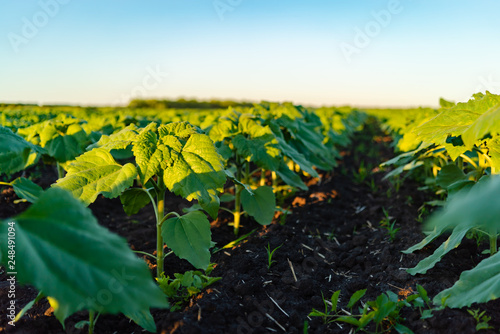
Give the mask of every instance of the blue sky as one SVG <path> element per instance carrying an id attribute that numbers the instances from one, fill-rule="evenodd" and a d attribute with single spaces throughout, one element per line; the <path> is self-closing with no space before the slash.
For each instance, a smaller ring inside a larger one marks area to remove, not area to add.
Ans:
<path id="1" fill-rule="evenodd" d="M 144 1 L 50 0 L 30 1 L 0 0 L 0 102 L 66 103 L 88 105 L 126 104 L 131 97 L 175 98 L 182 97 L 285 101 L 309 105 L 399 106 L 437 105 L 439 97 L 458 101 L 467 100 L 474 92 L 487 90 L 500 93 L 500 46 L 498 42 L 500 2 L 495 0 L 455 1 L 377 0 L 352 1 L 316 0 L 157 0 Z"/>

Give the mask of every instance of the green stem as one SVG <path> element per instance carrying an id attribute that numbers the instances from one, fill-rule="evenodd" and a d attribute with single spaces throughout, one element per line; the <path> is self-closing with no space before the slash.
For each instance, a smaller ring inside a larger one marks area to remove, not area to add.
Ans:
<path id="1" fill-rule="evenodd" d="M 251 162 L 247 161 L 245 163 L 245 179 L 244 183 L 246 184 L 250 184 L 250 175 L 251 177 L 250 170 L 250 163 Z"/>
<path id="2" fill-rule="evenodd" d="M 457 165 L 459 169 L 463 170 L 463 157 L 459 156 L 457 159 Z"/>
<path id="3" fill-rule="evenodd" d="M 177 216 L 178 218 L 182 217 L 176 212 L 171 212 L 167 214 L 166 214 L 160 222 L 159 225 L 162 226 L 165 221 L 172 216 Z"/>
<path id="4" fill-rule="evenodd" d="M 156 253 L 157 261 L 157 277 L 161 277 L 161 274 L 164 273 L 164 245 L 161 228 L 162 228 L 162 224 L 164 216 L 164 208 L 165 210 L 164 204 L 165 190 L 162 188 L 158 194 L 157 201 L 157 255 Z"/>
<path id="5" fill-rule="evenodd" d="M 93 334 L 94 333 L 95 319 L 95 311 L 91 310 L 89 310 L 89 327 L 88 332 L 89 334 Z"/>
<path id="6" fill-rule="evenodd" d="M 0 185 L 11 186 L 12 186 L 12 184 L 7 182 L 0 182 Z"/>
<path id="7" fill-rule="evenodd" d="M 141 254 L 152 257 L 153 258 L 156 260 L 157 260 L 157 257 L 149 253 L 142 251 L 132 251 L 135 253 Z"/>
<path id="8" fill-rule="evenodd" d="M 241 214 L 241 192 L 243 188 L 240 184 L 236 184 L 235 196 L 235 200 L 234 221 L 234 235 L 238 235 L 239 231 Z"/>
<path id="9" fill-rule="evenodd" d="M 266 181 L 265 175 L 265 171 L 266 172 L 264 168 L 261 169 L 260 185 L 260 186 L 264 186 Z"/>
<path id="10" fill-rule="evenodd" d="M 241 214 L 241 196 L 242 186 L 236 182 L 235 187 L 235 197 L 234 220 L 234 235 L 238 235 L 239 231 Z M 242 165 L 239 156 L 236 156 L 236 166 L 237 168 L 236 179 L 240 181 L 242 180 Z"/>
<path id="11" fill-rule="evenodd" d="M 493 233 L 489 235 L 490 243 L 490 256 L 492 256 L 496 253 L 498 249 L 497 244 L 497 237 L 498 237 L 497 233 Z"/>
<path id="12" fill-rule="evenodd" d="M 460 157 L 464 160 L 470 164 L 476 169 L 478 169 L 478 167 L 476 163 L 474 161 L 464 154 L 461 154 Z"/>
<path id="13" fill-rule="evenodd" d="M 63 178 L 65 174 L 65 170 L 62 167 L 59 162 L 56 162 L 58 177 L 59 179 Z"/>

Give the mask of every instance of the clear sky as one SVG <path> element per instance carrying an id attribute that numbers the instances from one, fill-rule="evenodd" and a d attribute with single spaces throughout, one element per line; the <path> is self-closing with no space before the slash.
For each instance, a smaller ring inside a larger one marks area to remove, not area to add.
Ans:
<path id="1" fill-rule="evenodd" d="M 250 100 L 292 101 L 297 104 L 316 105 L 396 106 L 437 105 L 439 97 L 458 101 L 467 100 L 474 92 L 487 90 L 500 94 L 500 1 L 496 0 L 420 0 L 365 0 L 355 1 L 317 0 L 113 0 L 0 0 L 0 102 L 66 103 L 88 105 L 126 104 L 130 97 L 176 98 L 184 97 Z"/>

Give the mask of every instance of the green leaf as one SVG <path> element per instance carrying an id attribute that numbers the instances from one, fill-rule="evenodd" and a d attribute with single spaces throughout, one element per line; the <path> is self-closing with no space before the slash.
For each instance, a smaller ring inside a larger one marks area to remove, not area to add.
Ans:
<path id="1" fill-rule="evenodd" d="M 313 164 L 308 160 L 306 158 L 303 154 L 299 153 L 295 148 L 287 144 L 283 138 L 277 137 L 278 142 L 282 151 L 284 155 L 288 156 L 293 161 L 298 164 L 303 171 L 307 173 L 312 177 L 315 178 L 319 177 L 319 175 L 315 169 L 313 168 Z"/>
<path id="2" fill-rule="evenodd" d="M 29 202 L 34 203 L 38 198 L 42 194 L 43 190 L 41 187 L 30 180 L 22 177 L 16 179 L 11 183 L 16 194 L 21 198 L 25 199 Z"/>
<path id="3" fill-rule="evenodd" d="M 17 314 L 14 320 L 14 322 L 16 322 L 20 319 L 21 319 L 24 314 L 31 309 L 34 305 L 35 304 L 45 296 L 40 292 L 39 292 L 35 299 L 34 299 L 26 304 Z"/>
<path id="4" fill-rule="evenodd" d="M 127 190 L 120 195 L 120 200 L 123 206 L 125 213 L 130 216 L 130 215 L 137 214 L 140 210 L 151 202 L 151 199 L 146 190 L 141 188 L 132 188 Z"/>
<path id="5" fill-rule="evenodd" d="M 341 291 L 339 290 L 338 290 L 333 294 L 332 295 L 330 300 L 332 305 L 331 306 L 332 312 L 336 312 L 338 303 L 339 296 Z"/>
<path id="6" fill-rule="evenodd" d="M 265 133 L 260 136 L 250 137 L 247 138 L 245 135 L 241 134 L 236 135 L 232 140 L 232 143 L 236 149 L 238 155 L 246 160 L 254 162 L 259 166 L 264 167 L 265 169 L 274 171 L 278 168 L 280 153 L 281 153 L 277 146 L 277 142 L 275 136 L 271 133 Z"/>
<path id="7" fill-rule="evenodd" d="M 287 184 L 293 187 L 295 187 L 302 190 L 307 190 L 308 188 L 301 179 L 299 175 L 298 175 L 290 169 L 284 161 L 280 161 L 279 168 L 276 172 L 279 177 Z"/>
<path id="8" fill-rule="evenodd" d="M 16 232 L 16 261 L 17 279 L 20 283 L 32 285 L 45 295 L 51 297 L 56 302 L 54 314 L 63 323 L 68 316 L 80 310 L 88 309 L 103 313 L 123 313 L 127 315 L 133 315 L 139 312 L 148 313 L 150 307 L 168 307 L 166 299 L 154 282 L 146 264 L 133 253 L 128 246 L 126 240 L 110 232 L 98 224 L 91 212 L 64 190 L 56 188 L 51 188 L 43 193 L 35 203 L 23 213 L 12 219 L 0 221 L 0 237 L 7 241 L 8 227 L 13 225 Z M 1 263 L 7 264 L 7 243 L 2 243 L 0 247 L 2 256 Z M 151 323 L 147 328 L 152 329 Z"/>
<path id="9" fill-rule="evenodd" d="M 455 228 L 450 236 L 439 248 L 435 250 L 433 254 L 422 260 L 413 268 L 408 269 L 407 272 L 412 275 L 419 274 L 425 274 L 429 269 L 433 268 L 436 263 L 440 261 L 442 257 L 450 251 L 459 246 L 462 240 L 465 235 L 471 228 L 470 226 Z"/>
<path id="10" fill-rule="evenodd" d="M 485 303 L 491 300 L 497 299 L 500 295 L 500 252 L 480 262 L 476 267 L 461 274 L 459 279 L 452 287 L 441 292 L 433 299 L 434 303 L 441 304 L 441 299 L 448 296 L 446 300 L 446 306 L 454 308 L 464 307 L 465 306 L 469 307 L 474 303 Z"/>
<path id="11" fill-rule="evenodd" d="M 500 176 L 482 177 L 468 192 L 457 194 L 448 204 L 445 208 L 432 216 L 430 220 L 426 223 L 426 228 L 442 227 L 443 226 L 449 229 L 460 227 L 467 228 L 480 228 L 487 231 L 494 229 L 500 230 L 500 226 L 498 218 L 500 215 Z"/>
<path id="12" fill-rule="evenodd" d="M 409 254 L 414 252 L 414 251 L 422 249 L 438 237 L 444 232 L 447 227 L 445 226 L 436 226 L 432 231 L 428 233 L 428 234 L 422 241 L 411 247 L 403 251 L 402 252 L 402 253 Z"/>
<path id="13" fill-rule="evenodd" d="M 450 164 L 443 167 L 439 172 L 436 179 L 436 184 L 442 188 L 447 189 L 451 185 L 459 181 L 467 180 L 467 177 L 462 170 L 454 164 Z"/>
<path id="14" fill-rule="evenodd" d="M 475 111 L 458 109 L 452 108 L 454 109 L 445 109 L 439 114 L 430 120 L 413 130 L 421 141 L 434 143 L 441 145 L 445 143 L 448 136 L 460 136 L 480 115 L 480 113 Z"/>
<path id="15" fill-rule="evenodd" d="M 347 323 L 357 327 L 362 328 L 363 327 L 361 322 L 353 317 L 351 316 L 341 316 L 337 318 L 336 321 L 339 321 Z"/>
<path id="16" fill-rule="evenodd" d="M 87 205 L 93 202 L 99 194 L 103 194 L 106 198 L 113 198 L 119 196 L 123 191 L 131 186 L 137 175 L 136 167 L 130 163 L 123 166 L 117 163 L 109 152 L 102 148 L 97 148 L 80 156 L 68 166 L 66 176 L 58 181 L 54 186 L 68 190 Z"/>
<path id="17" fill-rule="evenodd" d="M 139 175 L 140 175 L 142 184 L 146 184 L 152 176 L 160 174 L 162 163 L 169 156 L 164 156 L 165 147 L 162 145 L 158 145 L 158 141 L 156 133 L 156 123 L 150 123 L 147 127 L 142 130 L 134 142 L 132 150 L 136 159 Z"/>
<path id="18" fill-rule="evenodd" d="M 377 323 L 381 323 L 383 319 L 384 319 L 390 315 L 396 308 L 398 304 L 394 302 L 389 300 L 388 296 L 386 294 L 382 294 L 377 297 L 377 298 L 375 302 L 368 302 L 368 303 L 373 309 L 375 314 L 374 315 L 373 320 Z"/>
<path id="19" fill-rule="evenodd" d="M 499 133 L 500 125 L 500 103 L 500 99 L 497 94 L 497 104 L 492 106 L 481 115 L 477 119 L 467 130 L 463 133 L 462 138 L 464 142 L 467 147 L 472 147 L 476 141 L 481 139 L 488 134 L 495 135 Z"/>
<path id="20" fill-rule="evenodd" d="M 105 135 L 101 136 L 100 140 L 96 143 L 87 147 L 87 150 L 91 150 L 95 148 L 101 148 L 110 151 L 114 149 L 126 149 L 136 138 L 138 134 L 138 128 L 133 123 L 118 132 L 111 135 Z"/>
<path id="21" fill-rule="evenodd" d="M 248 192 L 246 189 L 242 189 L 241 196 L 241 202 L 244 210 L 257 221 L 260 225 L 267 225 L 271 223 L 276 209 L 276 202 L 275 195 L 272 188 L 268 186 L 261 186 L 254 190 L 253 189 L 253 194 Z"/>
<path id="22" fill-rule="evenodd" d="M 351 297 L 347 305 L 347 308 L 352 308 L 365 294 L 367 290 L 368 289 L 363 289 L 355 292 Z"/>
<path id="23" fill-rule="evenodd" d="M 490 140 L 488 141 L 487 146 L 489 150 L 489 155 L 491 158 L 492 163 L 492 167 L 495 168 L 497 173 L 500 171 L 500 138 L 496 138 L 498 139 Z"/>
<path id="24" fill-rule="evenodd" d="M 55 158 L 59 162 L 64 162 L 75 159 L 75 158 L 83 153 L 80 142 L 78 141 L 78 137 L 74 135 L 58 135 L 47 142 L 45 148 L 50 156 Z"/>
<path id="25" fill-rule="evenodd" d="M 203 134 L 193 133 L 187 140 L 184 145 L 178 138 L 171 135 L 166 135 L 161 138 L 165 146 L 163 180 L 168 189 L 178 195 L 180 195 L 188 200 L 196 199 L 205 210 L 213 217 L 217 216 L 219 205 L 219 200 L 215 192 L 222 192 L 226 179 L 226 175 L 223 169 L 223 159 L 217 152 L 213 143 L 209 137 Z M 162 134 L 163 127 L 159 129 Z"/>
<path id="26" fill-rule="evenodd" d="M 432 310 L 428 309 L 429 310 L 424 310 L 422 313 L 421 317 L 419 318 L 422 320 L 431 318 L 435 315 L 432 314 Z"/>
<path id="27" fill-rule="evenodd" d="M 24 169 L 35 162 L 40 153 L 45 153 L 45 150 L 27 141 L 22 137 L 14 133 L 8 128 L 0 126 L 0 174 L 11 174 Z"/>
<path id="28" fill-rule="evenodd" d="M 430 300 L 428 296 L 427 291 L 420 285 L 418 284 L 416 285 L 417 291 L 419 295 L 425 303 L 430 303 Z"/>
<path id="29" fill-rule="evenodd" d="M 410 329 L 403 325 L 398 323 L 397 322 L 394 326 L 394 328 L 398 333 L 403 334 L 413 334 L 414 332 L 410 330 Z"/>
<path id="30" fill-rule="evenodd" d="M 162 228 L 162 235 L 164 240 L 168 247 L 172 249 L 177 256 L 190 262 L 194 267 L 206 270 L 210 263 L 210 253 L 209 249 L 212 245 L 211 238 L 210 224 L 204 213 L 199 211 L 194 211 L 179 217 L 171 218 L 164 222 Z"/>
<path id="31" fill-rule="evenodd" d="M 200 134 L 203 132 L 199 128 L 187 122 L 175 122 L 163 125 L 159 128 L 160 137 L 173 136 L 179 138 L 188 138 L 194 134 Z"/>

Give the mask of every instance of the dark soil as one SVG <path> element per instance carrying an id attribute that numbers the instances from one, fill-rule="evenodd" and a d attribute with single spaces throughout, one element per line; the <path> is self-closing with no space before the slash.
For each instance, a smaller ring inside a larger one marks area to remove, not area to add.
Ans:
<path id="1" fill-rule="evenodd" d="M 355 135 L 352 145 L 342 153 L 344 158 L 332 172 L 323 174 L 320 182 L 309 180 L 310 189 L 306 192 L 298 192 L 283 201 L 293 211 L 285 217 L 277 217 L 274 224 L 264 227 L 244 218 L 240 234 L 245 234 L 256 228 L 256 232 L 239 246 L 215 253 L 211 260 L 218 265 L 210 276 L 221 276 L 221 280 L 192 300 L 182 311 L 152 310 L 159 333 L 303 333 L 306 320 L 309 333 L 349 333 L 351 328 L 348 324 L 323 324 L 321 318 L 307 318 L 312 309 L 323 309 L 322 293 L 327 299 L 337 290 L 341 290 L 339 306 L 344 308 L 353 292 L 362 289 L 368 289 L 362 301 L 366 302 L 389 290 L 403 296 L 416 290 L 416 284 L 422 285 L 432 297 L 455 282 L 462 271 L 471 269 L 483 258 L 480 254 L 484 246 L 478 247 L 474 240 L 467 240 L 425 275 L 411 276 L 405 270 L 433 252 L 438 243 L 415 254 L 407 255 L 400 252 L 422 240 L 419 210 L 433 195 L 416 190 L 419 184 L 407 178 L 398 192 L 390 182 L 382 180 L 384 173 L 375 166 L 393 156 L 388 138 L 372 125 Z M 126 238 L 132 249 L 155 252 L 155 237 L 154 216 L 151 208 L 145 208 L 137 215 L 129 217 L 124 214 L 118 199 L 99 199 L 90 207 L 102 225 Z M 403 309 L 401 323 L 417 333 L 475 333 L 476 320 L 465 309 L 435 311 L 433 318 L 422 320 L 417 309 Z M 0 330 L 9 333 L 84 333 L 87 331 L 74 328 L 74 324 L 87 318 L 86 312 L 77 313 L 66 320 L 66 331 L 56 320 L 47 302 L 42 300 L 13 327 L 7 325 L 5 315 L 0 320 Z M 102 315 L 96 325 L 96 333 L 142 333 L 143 329 L 121 315 Z M 222 212 L 220 218 L 212 223 L 212 238 L 221 247 L 234 239 L 232 227 L 228 226 L 229 217 Z M 0 196 L 0 218 L 6 218 L 26 210 L 27 204 L 14 204 L 17 195 L 5 187 Z M 480 332 L 497 332 L 500 327 L 500 302 L 494 301 L 481 305 L 474 305 L 470 308 L 485 310 L 492 318 L 488 323 L 497 330 L 484 330 Z M 188 263 L 173 256 L 166 257 L 165 268 L 168 275 L 193 269 Z M 36 172 L 40 177 L 37 182 L 46 188 L 56 177 L 53 168 L 41 165 L 27 173 Z M 22 307 L 36 296 L 37 292 L 31 287 L 17 287 L 17 307 Z M 378 225 L 385 216 L 384 208 L 400 229 L 392 242 L 387 231 Z M 5 271 L 1 270 L 0 308 L 5 311 L 8 303 Z M 172 195 L 166 202 L 170 210 L 179 210 L 190 204 Z M 265 247 L 269 244 L 272 249 L 281 245 L 272 258 L 276 261 L 268 271 L 268 260 Z M 360 169 L 368 168 L 368 174 L 364 180 Z M 148 261 L 152 270 L 156 266 Z"/>

